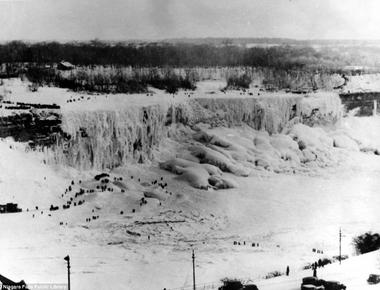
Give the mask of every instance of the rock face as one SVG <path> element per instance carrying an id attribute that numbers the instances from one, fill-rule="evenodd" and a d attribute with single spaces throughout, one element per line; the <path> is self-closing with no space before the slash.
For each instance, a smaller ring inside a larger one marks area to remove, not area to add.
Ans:
<path id="1" fill-rule="evenodd" d="M 24 142 L 29 142 L 29 145 L 33 148 L 38 146 L 41 147 L 53 145 L 56 141 L 58 136 L 62 133 L 61 126 L 61 117 L 59 113 L 55 112 L 57 110 L 45 110 L 41 111 L 37 110 L 31 110 L 29 111 L 24 111 L 9 115 L 0 116 L 0 138 L 13 137 L 15 141 Z"/>

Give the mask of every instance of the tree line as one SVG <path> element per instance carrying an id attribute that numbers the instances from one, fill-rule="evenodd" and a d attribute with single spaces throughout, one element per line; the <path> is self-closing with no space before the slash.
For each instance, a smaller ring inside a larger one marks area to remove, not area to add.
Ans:
<path id="1" fill-rule="evenodd" d="M 109 43 L 97 41 L 85 42 L 73 42 L 67 43 L 49 42 L 29 43 L 17 41 L 0 44 L 0 63 L 14 63 L 18 62 L 39 63 L 55 63 L 65 60 L 77 65 L 114 65 L 140 67 L 161 67 L 165 66 L 178 67 L 190 67 L 201 66 L 205 67 L 216 66 L 237 66 L 268 67 L 280 69 L 321 68 L 334 69 L 351 63 L 346 55 L 330 49 L 318 50 L 311 47 L 291 46 L 253 47 L 249 48 L 236 45 L 227 45 L 217 46 L 210 44 L 170 43 L 161 42 L 140 44 L 134 43 Z"/>

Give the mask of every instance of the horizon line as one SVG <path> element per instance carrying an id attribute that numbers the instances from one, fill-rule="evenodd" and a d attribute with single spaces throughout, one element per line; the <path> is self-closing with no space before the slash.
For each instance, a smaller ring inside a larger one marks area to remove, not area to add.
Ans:
<path id="1" fill-rule="evenodd" d="M 132 43 L 145 42 L 172 42 L 191 41 L 214 40 L 220 41 L 223 40 L 244 40 L 242 41 L 253 40 L 262 41 L 264 44 L 266 40 L 269 42 L 282 41 L 299 43 L 306 42 L 374 42 L 380 42 L 380 38 L 372 38 L 374 39 L 366 38 L 321 38 L 311 38 L 307 39 L 282 37 L 238 37 L 209 36 L 205 37 L 184 37 L 162 38 L 146 38 L 104 39 L 97 38 L 85 39 L 4 39 L 0 40 L 0 44 L 14 42 L 37 43 L 49 42 L 68 43 L 85 43 L 97 41 L 97 42 L 110 43 L 117 43 L 128 42 Z"/>

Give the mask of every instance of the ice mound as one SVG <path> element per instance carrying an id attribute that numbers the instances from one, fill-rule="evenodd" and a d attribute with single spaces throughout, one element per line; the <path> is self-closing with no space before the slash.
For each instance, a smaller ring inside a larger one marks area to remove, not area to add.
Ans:
<path id="1" fill-rule="evenodd" d="M 214 175 L 213 175 L 208 180 L 211 185 L 219 189 L 223 189 L 234 188 L 238 187 L 237 183 L 234 181 L 230 179 L 226 178 L 221 178 L 220 176 Z"/>
<path id="2" fill-rule="evenodd" d="M 143 191 L 144 197 L 149 198 L 157 199 L 157 200 L 161 201 L 166 199 L 165 195 L 157 188 L 153 188 L 151 189 L 150 189 Z"/>
<path id="3" fill-rule="evenodd" d="M 193 187 L 206 190 L 210 187 L 216 189 L 223 189 L 236 187 L 236 184 L 232 181 L 222 177 L 222 173 L 219 168 L 210 164 L 204 164 L 198 163 L 180 158 L 175 158 L 169 160 L 165 162 L 160 163 L 160 168 L 167 170 L 179 175 L 179 179 L 184 180 L 189 183 Z"/>
<path id="4" fill-rule="evenodd" d="M 292 168 L 300 165 L 303 155 L 298 146 L 297 142 L 293 140 L 290 136 L 282 134 L 269 135 L 267 131 L 258 131 L 248 127 L 243 126 L 241 132 L 232 134 L 234 129 L 219 128 L 215 129 L 202 128 L 206 131 L 197 132 L 193 138 L 200 142 L 205 146 L 191 147 L 190 149 L 201 161 L 211 163 L 218 167 L 222 170 L 239 176 L 248 176 L 253 169 L 262 169 L 279 172 L 282 171 L 292 171 Z M 231 135 L 230 139 L 223 137 Z"/>
<path id="5" fill-rule="evenodd" d="M 244 168 L 227 155 L 217 151 L 218 150 L 212 150 L 215 148 L 209 148 L 205 146 L 193 146 L 190 150 L 194 156 L 200 159 L 200 163 L 206 163 L 211 164 L 219 168 L 225 172 L 230 172 L 236 175 L 243 176 L 248 176 L 249 173 L 247 169 Z"/>
<path id="6" fill-rule="evenodd" d="M 187 181 L 190 185 L 196 188 L 203 189 L 207 190 L 210 185 L 208 181 L 209 175 L 207 171 L 202 167 L 186 167 L 188 168 L 183 168 L 181 174 L 179 178 L 180 179 Z"/>
<path id="7" fill-rule="evenodd" d="M 97 179 L 92 177 L 88 177 L 82 180 L 81 183 L 76 182 L 72 187 L 72 193 L 82 189 L 84 194 L 84 199 L 96 201 L 96 205 L 105 209 L 110 212 L 119 212 L 118 209 L 128 212 L 140 212 L 152 206 L 157 206 L 168 198 L 169 194 L 164 181 L 153 180 L 149 182 L 140 180 L 140 178 L 131 178 L 134 176 L 129 176 L 123 169 L 112 171 Z M 107 199 L 111 203 L 107 205 Z"/>
<path id="8" fill-rule="evenodd" d="M 357 143 L 351 138 L 348 136 L 344 134 L 340 134 L 333 136 L 333 141 L 334 147 L 348 149 L 348 150 L 359 151 L 359 147 Z"/>
<path id="9" fill-rule="evenodd" d="M 182 173 L 184 168 L 195 167 L 201 168 L 205 170 L 208 174 L 212 175 L 221 174 L 221 171 L 216 167 L 212 165 L 206 164 L 200 164 L 196 162 L 180 158 L 176 158 L 160 163 L 160 167 L 163 169 L 170 171 L 177 174 L 181 174 Z"/>
<path id="10" fill-rule="evenodd" d="M 248 176 L 258 171 L 293 174 L 301 172 L 305 174 L 316 174 L 322 168 L 339 164 L 347 157 L 350 151 L 371 151 L 379 155 L 380 135 L 380 118 L 363 118 L 349 117 L 334 125 L 320 127 L 310 126 L 296 122 L 284 129 L 281 133 L 271 134 L 264 130 L 256 130 L 248 125 L 233 126 L 229 128 L 222 126 L 217 127 L 207 123 L 199 123 L 190 130 L 183 130 L 177 135 L 180 151 L 176 159 L 162 164 L 162 168 L 183 176 L 181 178 L 186 180 L 193 186 L 199 188 L 205 188 L 211 185 L 220 188 L 237 186 L 224 178 L 221 183 L 220 178 L 224 172 L 237 176 Z"/>
<path id="11" fill-rule="evenodd" d="M 266 131 L 254 129 L 247 125 L 235 126 L 230 128 L 213 126 L 205 123 L 200 123 L 193 127 L 193 131 L 183 131 L 185 137 L 177 141 L 182 145 L 176 147 L 181 150 L 176 159 L 170 160 L 161 164 L 161 168 L 183 176 L 193 187 L 204 188 L 210 185 L 218 185 L 219 188 L 236 186 L 225 179 L 221 184 L 219 178 L 223 172 L 242 177 L 249 176 L 258 170 L 279 173 L 294 174 L 301 171 L 306 174 L 318 171 L 321 168 L 338 164 L 340 157 L 352 150 L 359 151 L 358 142 L 339 126 L 321 127 L 312 127 L 299 123 L 294 124 L 281 133 L 270 134 Z M 337 150 L 343 154 L 338 156 L 334 154 Z M 198 171 L 193 168 L 200 168 Z"/>
<path id="12" fill-rule="evenodd" d="M 324 148 L 333 146 L 333 139 L 329 137 L 325 131 L 321 128 L 317 127 L 311 127 L 301 124 L 297 124 L 290 130 L 289 134 L 293 140 L 296 140 L 300 145 L 300 141 L 303 146 L 314 148 Z"/>
<path id="13" fill-rule="evenodd" d="M 300 169 L 304 169 L 304 164 L 317 162 L 321 164 L 330 157 L 329 150 L 333 149 L 333 140 L 321 128 L 313 128 L 300 124 L 296 125 L 286 134 L 277 134 L 271 135 L 265 131 L 258 131 L 246 126 L 240 126 L 232 128 L 219 127 L 215 128 L 206 124 L 197 124 L 194 133 L 186 131 L 189 135 L 179 141 L 181 145 L 181 152 L 175 158 L 159 164 L 162 169 L 181 175 L 180 179 L 185 180 L 193 187 L 205 189 L 209 187 L 224 188 L 237 187 L 235 181 L 224 178 L 222 172 L 244 177 L 249 176 L 253 170 L 264 170 L 272 172 L 293 172 Z M 300 146 L 301 141 L 304 145 Z"/>
<path id="14" fill-rule="evenodd" d="M 278 134 L 271 137 L 270 143 L 273 147 L 274 148 L 280 153 L 281 159 L 286 160 L 288 160 L 293 162 L 298 165 L 301 161 L 302 157 L 297 141 L 296 143 L 289 135 L 287 135 Z"/>

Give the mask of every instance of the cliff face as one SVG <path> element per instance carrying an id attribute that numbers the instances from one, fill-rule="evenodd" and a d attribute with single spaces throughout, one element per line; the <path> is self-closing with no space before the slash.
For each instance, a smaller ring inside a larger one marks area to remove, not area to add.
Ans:
<path id="1" fill-rule="evenodd" d="M 187 126 L 191 126 L 200 122 L 207 123 L 213 126 L 237 126 L 244 123 L 257 130 L 264 130 L 271 134 L 280 132 L 296 118 L 298 122 L 318 123 L 318 120 L 323 119 L 333 123 L 340 117 L 340 103 L 338 95 L 329 95 L 323 98 L 318 96 L 319 102 L 314 102 L 301 96 L 288 95 L 290 96 L 262 98 L 196 98 L 173 104 L 170 106 L 157 104 L 144 107 L 140 106 L 126 107 L 115 110 L 75 111 L 64 112 L 62 116 L 62 132 L 57 143 L 50 149 L 50 162 L 65 164 L 81 169 L 99 169 L 114 168 L 132 162 L 145 162 L 153 159 L 153 151 L 163 138 L 167 136 L 167 127 L 172 123 L 181 123 Z M 317 119 L 316 110 L 320 113 Z"/>
<path id="2" fill-rule="evenodd" d="M 0 116 L 0 138 L 12 137 L 19 142 L 28 142 L 31 148 L 37 147 L 50 146 L 56 142 L 57 136 L 61 134 L 61 117 L 59 113 L 55 112 L 55 110 L 47 111 L 26 110 L 21 112 L 19 109 L 19 112 L 14 114 L 8 114 Z"/>

